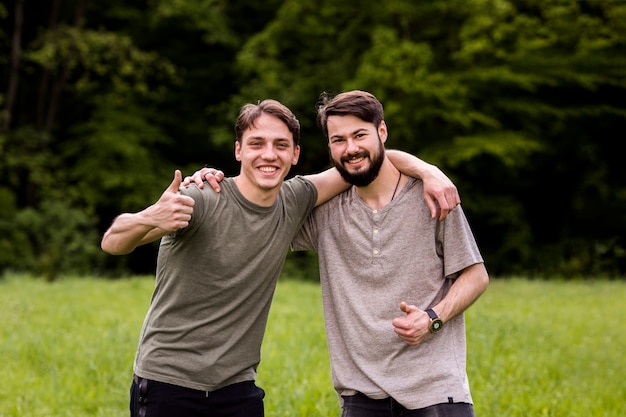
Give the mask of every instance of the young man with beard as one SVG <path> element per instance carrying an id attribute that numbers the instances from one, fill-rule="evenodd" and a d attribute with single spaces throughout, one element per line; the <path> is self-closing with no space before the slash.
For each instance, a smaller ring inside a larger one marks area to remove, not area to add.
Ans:
<path id="1" fill-rule="evenodd" d="M 480 253 L 461 207 L 450 212 L 444 222 L 433 220 L 423 198 L 423 181 L 402 175 L 386 157 L 384 145 L 388 138 L 382 104 L 371 94 L 361 91 L 352 91 L 325 98 L 317 111 L 320 125 L 328 139 L 331 158 L 335 167 L 352 187 L 314 210 L 292 243 L 293 250 L 312 249 L 318 251 L 325 319 L 334 386 L 340 398 L 344 417 L 393 417 L 475 416 L 466 369 L 466 344 L 463 312 L 487 289 L 489 279 Z"/>
<path id="2" fill-rule="evenodd" d="M 348 187 L 334 168 L 319 174 L 283 181 L 299 157 L 300 124 L 288 108 L 273 99 L 242 107 L 236 123 L 235 157 L 241 164 L 239 176 L 222 180 L 220 193 L 194 186 L 181 188 L 182 174 L 177 170 L 173 181 L 156 203 L 137 213 L 125 213 L 117 217 L 102 239 L 102 250 L 118 255 L 130 253 L 138 246 L 161 239 L 157 263 L 156 285 L 142 330 L 135 359 L 130 408 L 132 417 L 210 416 L 221 417 L 260 417 L 264 415 L 263 398 L 265 392 L 254 383 L 260 359 L 261 346 L 273 293 L 290 243 L 315 205 L 319 205 Z M 439 201 L 443 217 L 459 201 L 456 189 L 438 169 L 403 153 L 396 157 L 415 167 L 414 173 L 428 177 L 435 194 L 428 196 Z"/>

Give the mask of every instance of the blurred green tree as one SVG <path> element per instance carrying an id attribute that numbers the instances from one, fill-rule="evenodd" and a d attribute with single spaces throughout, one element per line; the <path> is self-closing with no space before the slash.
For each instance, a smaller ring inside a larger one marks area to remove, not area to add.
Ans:
<path id="1" fill-rule="evenodd" d="M 492 274 L 580 277 L 596 275 L 625 276 L 626 268 L 626 173 L 615 149 L 626 130 L 626 2 L 599 0 L 508 0 L 390 1 L 358 0 L 347 2 L 300 0 L 240 1 L 143 0 L 131 3 L 121 0 L 10 0 L 0 4 L 0 73 L 4 88 L 0 93 L 2 109 L 0 144 L 0 270 L 47 267 L 51 276 L 69 269 L 148 272 L 154 268 L 154 247 L 132 256 L 96 259 L 100 234 L 119 212 L 138 210 L 156 199 L 169 181 L 175 166 L 189 173 L 206 163 L 235 175 L 239 168 L 233 157 L 233 123 L 241 105 L 267 98 L 277 98 L 292 108 L 302 121 L 302 158 L 291 174 L 313 172 L 328 166 L 327 145 L 315 122 L 319 93 L 361 88 L 377 95 L 385 106 L 390 135 L 388 146 L 412 152 L 441 167 L 456 183 Z M 53 240 L 63 210 L 71 214 L 60 240 Z M 79 235 L 85 236 L 82 250 L 70 243 Z M 63 262 L 70 252 L 74 262 Z"/>

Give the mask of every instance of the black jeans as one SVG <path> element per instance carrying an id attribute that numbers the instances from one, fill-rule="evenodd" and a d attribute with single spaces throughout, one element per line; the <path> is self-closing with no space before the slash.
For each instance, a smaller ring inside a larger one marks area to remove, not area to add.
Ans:
<path id="1" fill-rule="evenodd" d="M 392 398 L 388 398 L 376 400 L 368 397 L 363 394 L 359 393 L 351 396 L 342 396 L 344 403 L 342 417 L 475 417 L 472 404 L 464 403 L 445 403 L 433 405 L 425 408 L 411 410 L 404 407 Z"/>
<path id="2" fill-rule="evenodd" d="M 130 417 L 264 417 L 264 411 L 263 399 L 266 394 L 261 388 L 257 387 L 253 381 L 249 381 L 233 384 L 214 391 L 201 391 L 142 378 L 135 377 L 130 390 Z"/>

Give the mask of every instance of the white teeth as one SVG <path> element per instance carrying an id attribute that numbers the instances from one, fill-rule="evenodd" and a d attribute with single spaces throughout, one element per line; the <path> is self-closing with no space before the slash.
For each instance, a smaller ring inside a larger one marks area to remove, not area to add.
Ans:
<path id="1" fill-rule="evenodd" d="M 364 158 L 365 157 L 361 157 L 357 158 L 351 159 L 350 158 L 349 163 L 357 163 L 363 160 Z"/>
<path id="2" fill-rule="evenodd" d="M 277 169 L 273 167 L 260 167 L 262 168 L 258 168 L 263 172 L 267 172 L 268 173 L 276 171 Z"/>

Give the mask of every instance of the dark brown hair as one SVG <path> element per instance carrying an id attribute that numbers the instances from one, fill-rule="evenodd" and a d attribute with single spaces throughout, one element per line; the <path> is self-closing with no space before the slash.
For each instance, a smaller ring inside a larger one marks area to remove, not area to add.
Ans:
<path id="1" fill-rule="evenodd" d="M 340 116 L 351 115 L 355 116 L 366 122 L 373 123 L 377 128 L 384 119 L 384 113 L 383 106 L 379 100 L 369 92 L 358 90 L 341 93 L 333 97 L 326 93 L 322 93 L 318 105 L 318 110 L 317 121 L 325 136 L 328 137 L 327 122 L 329 116 L 338 115 Z"/>
<path id="2" fill-rule="evenodd" d="M 264 113 L 269 114 L 284 122 L 293 136 L 294 146 L 298 146 L 300 138 L 300 122 L 289 108 L 275 100 L 267 99 L 255 104 L 251 103 L 244 105 L 241 109 L 235 125 L 236 141 L 241 142 L 244 131 L 253 126 L 256 120 Z"/>

